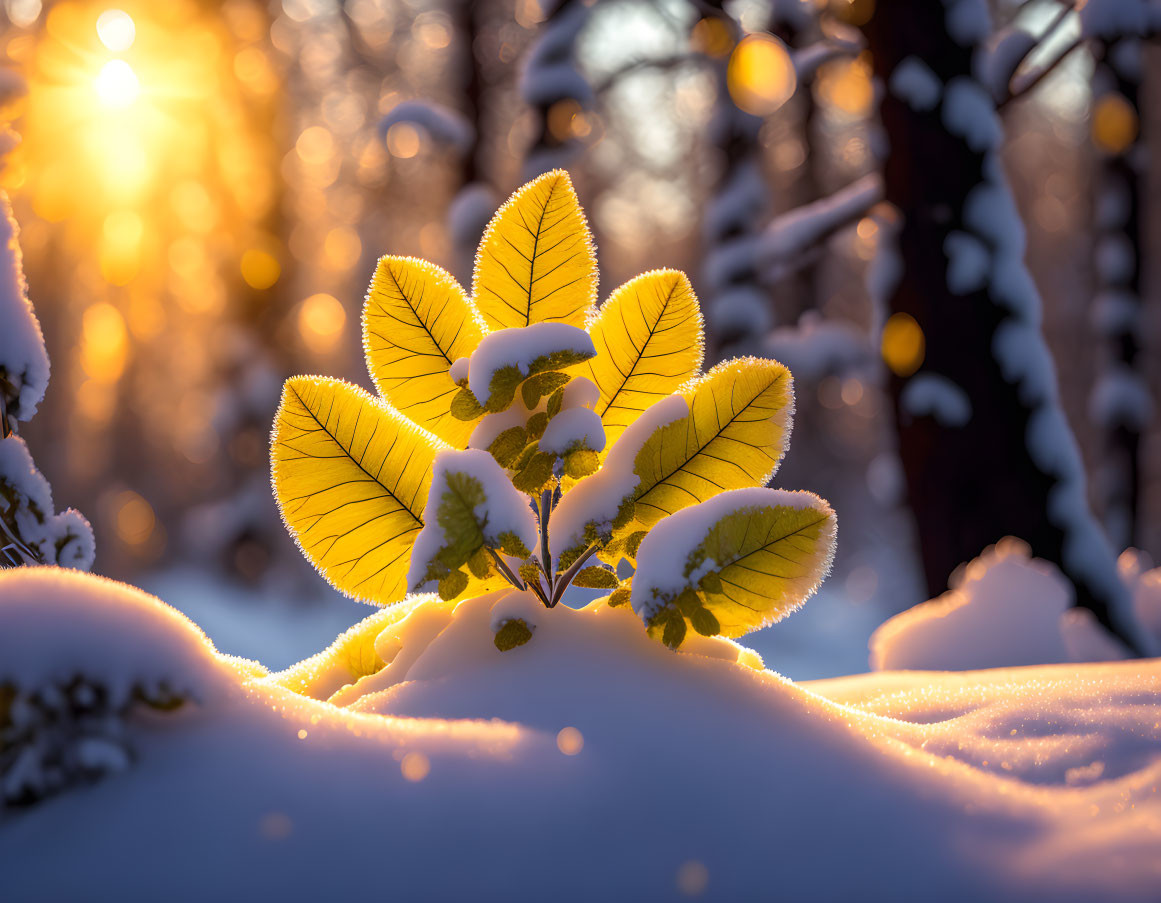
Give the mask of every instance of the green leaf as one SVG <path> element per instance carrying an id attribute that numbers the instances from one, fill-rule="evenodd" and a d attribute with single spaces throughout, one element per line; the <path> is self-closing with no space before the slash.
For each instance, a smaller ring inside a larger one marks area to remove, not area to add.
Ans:
<path id="1" fill-rule="evenodd" d="M 484 545 L 484 535 L 474 510 L 488 500 L 482 484 L 475 477 L 461 472 L 448 472 L 437 512 L 437 521 L 447 542 L 438 556 L 449 568 L 456 568 L 465 563 Z"/>
<path id="2" fill-rule="evenodd" d="M 598 453 L 586 448 L 580 448 L 566 454 L 564 458 L 564 473 L 575 479 L 580 479 L 593 473 L 598 469 L 600 462 Z"/>
<path id="3" fill-rule="evenodd" d="M 524 469 L 532 458 L 538 452 L 538 442 L 532 441 L 524 450 L 511 466 L 511 470 L 518 472 Z"/>
<path id="4" fill-rule="evenodd" d="M 695 630 L 700 634 L 704 636 L 717 636 L 720 632 L 720 625 L 716 617 L 707 609 L 703 607 L 697 609 L 693 614 L 690 620 Z"/>
<path id="5" fill-rule="evenodd" d="M 494 643 L 497 649 L 504 652 L 525 644 L 532 638 L 532 631 L 523 619 L 513 619 L 505 622 L 494 636 Z"/>
<path id="6" fill-rule="evenodd" d="M 461 388 L 452 399 L 450 407 L 450 412 L 457 420 L 470 421 L 478 419 L 486 413 L 485 409 L 481 406 L 472 392 L 466 388 Z"/>
<path id="7" fill-rule="evenodd" d="M 558 414 L 563 404 L 563 389 L 558 389 L 550 395 L 546 408 L 547 414 L 550 419 Z"/>
<path id="8" fill-rule="evenodd" d="M 454 570 L 438 582 L 438 595 L 445 601 L 451 601 L 457 597 L 466 590 L 469 583 L 469 578 L 463 571 Z"/>
<path id="9" fill-rule="evenodd" d="M 614 571 L 598 566 L 589 566 L 579 571 L 572 580 L 572 585 L 584 588 L 616 588 L 619 583 Z"/>
<path id="10" fill-rule="evenodd" d="M 514 476 L 512 482 L 516 489 L 529 494 L 535 494 L 542 490 L 552 478 L 552 472 L 554 456 L 544 452 L 536 452 L 522 470 Z"/>
<path id="11" fill-rule="evenodd" d="M 523 383 L 521 387 L 522 399 L 526 408 L 532 410 L 536 408 L 543 396 L 555 393 L 570 381 L 569 375 L 559 371 L 549 371 L 532 376 Z"/>
<path id="12" fill-rule="evenodd" d="M 528 444 L 528 434 L 524 427 L 515 426 L 500 433 L 492 443 L 488 446 L 488 450 L 499 465 L 507 468 L 521 454 Z"/>
<path id="13" fill-rule="evenodd" d="M 468 567 L 473 576 L 479 579 L 484 579 L 491 573 L 492 567 L 492 561 L 486 549 L 482 546 L 468 559 Z"/>
<path id="14" fill-rule="evenodd" d="M 620 582 L 618 586 L 609 597 L 607 604 L 611 607 L 618 607 L 628 605 L 631 599 L 632 577 Z"/>
<path id="15" fill-rule="evenodd" d="M 510 556 L 520 558 L 528 558 L 531 553 L 523 541 L 514 533 L 510 531 L 503 531 L 498 536 L 501 551 Z"/>
<path id="16" fill-rule="evenodd" d="M 636 531 L 625 538 L 625 554 L 630 560 L 635 561 L 642 541 L 648 533 L 645 531 Z"/>
<path id="17" fill-rule="evenodd" d="M 671 649 L 676 650 L 684 640 L 687 631 L 684 618 L 677 616 L 668 618 L 665 623 L 662 638 L 662 642 Z"/>
<path id="18" fill-rule="evenodd" d="M 546 428 L 549 419 L 547 413 L 543 412 L 537 412 L 530 416 L 527 427 L 529 439 L 539 440 Z"/>
<path id="19" fill-rule="evenodd" d="M 489 389 L 489 395 L 485 407 L 488 412 L 498 412 L 506 410 L 512 403 L 517 388 L 524 378 L 519 368 L 513 365 L 508 365 L 499 368 L 493 372 Z"/>

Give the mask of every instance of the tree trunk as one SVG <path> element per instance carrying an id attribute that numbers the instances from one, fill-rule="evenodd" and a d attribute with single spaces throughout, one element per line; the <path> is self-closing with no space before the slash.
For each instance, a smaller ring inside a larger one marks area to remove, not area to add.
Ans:
<path id="1" fill-rule="evenodd" d="M 890 382 L 909 499 L 916 520 L 926 581 L 932 596 L 942 591 L 952 571 L 1007 534 L 1025 539 L 1037 556 L 1057 564 L 1076 587 L 1076 602 L 1137 649 L 1133 631 L 1124 624 L 1125 591 L 1117 576 L 1113 551 L 1088 509 L 1083 471 L 1075 440 L 1060 410 L 1054 367 L 1039 328 L 1040 299 L 1023 262 L 1024 234 L 998 155 L 1002 134 L 991 97 L 972 75 L 973 56 L 991 28 L 983 0 L 958 0 L 954 7 L 929 0 L 900 0 L 879 4 L 863 29 L 873 56 L 874 72 L 882 83 L 881 119 L 888 149 L 884 163 L 885 197 L 903 215 L 896 235 L 881 246 L 872 289 L 891 325 L 921 330 L 926 352 L 920 360 L 896 360 Z"/>

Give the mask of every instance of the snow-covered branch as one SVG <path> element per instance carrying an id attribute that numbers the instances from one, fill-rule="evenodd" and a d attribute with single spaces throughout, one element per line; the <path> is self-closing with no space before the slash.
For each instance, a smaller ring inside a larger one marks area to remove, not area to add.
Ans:
<path id="1" fill-rule="evenodd" d="M 883 182 L 879 173 L 870 173 L 829 196 L 794 209 L 775 218 L 760 237 L 757 249 L 760 270 L 777 279 L 793 260 L 840 229 L 862 217 L 877 203 L 883 199 Z"/>
<path id="2" fill-rule="evenodd" d="M 477 138 L 473 125 L 462 113 L 439 104 L 425 101 L 404 101 L 396 106 L 383 117 L 379 124 L 380 135 L 385 137 L 389 129 L 397 123 L 406 123 L 420 127 L 436 142 L 450 147 L 462 155 L 470 152 Z"/>

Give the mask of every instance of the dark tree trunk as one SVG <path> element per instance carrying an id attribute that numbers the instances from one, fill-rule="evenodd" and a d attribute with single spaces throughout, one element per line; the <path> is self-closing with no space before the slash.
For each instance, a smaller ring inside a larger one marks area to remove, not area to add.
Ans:
<path id="1" fill-rule="evenodd" d="M 1098 164 L 1094 205 L 1096 218 L 1095 269 L 1097 288 L 1092 323 L 1104 342 L 1102 372 L 1094 389 L 1091 410 L 1101 441 L 1101 460 L 1095 480 L 1105 526 L 1117 549 L 1140 544 L 1141 443 L 1150 408 L 1147 385 L 1142 369 L 1140 332 L 1144 317 L 1142 306 L 1142 252 L 1145 247 L 1143 205 L 1146 157 L 1139 134 L 1125 145 L 1098 140 Z M 1137 39 L 1125 39 L 1111 43 L 1097 42 L 1095 47 L 1094 108 L 1108 101 L 1126 111 L 1140 124 L 1141 46 Z"/>
<path id="2" fill-rule="evenodd" d="M 932 595 L 942 592 L 952 571 L 1007 534 L 1027 540 L 1034 554 L 1057 564 L 1075 585 L 1077 602 L 1136 648 L 1129 629 L 1121 624 L 1125 601 L 1111 549 L 1087 508 L 1084 477 L 1075 441 L 1060 411 L 1054 369 L 1039 329 L 1040 300 L 1023 262 L 1023 231 L 997 154 L 1002 135 L 989 96 L 972 76 L 973 51 L 986 37 L 986 12 L 979 10 L 983 28 L 966 28 L 963 15 L 951 30 L 946 5 L 928 0 L 897 0 L 879 5 L 864 29 L 882 85 L 881 119 L 888 149 L 884 163 L 885 197 L 902 215 L 897 240 L 898 266 L 888 283 L 879 286 L 885 316 L 909 314 L 922 330 L 927 352 L 917 373 L 895 372 L 890 380 L 909 501 L 915 517 L 927 585 Z M 924 68 L 935 78 L 891 78 L 905 60 L 911 75 Z M 914 91 L 916 84 L 939 87 L 934 100 L 930 92 Z M 984 0 L 959 0 L 960 6 L 976 3 Z M 878 254 L 897 253 L 884 245 Z"/>

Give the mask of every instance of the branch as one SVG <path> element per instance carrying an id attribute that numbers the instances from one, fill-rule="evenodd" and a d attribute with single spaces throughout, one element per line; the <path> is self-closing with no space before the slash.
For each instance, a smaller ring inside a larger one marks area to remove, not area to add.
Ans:
<path id="1" fill-rule="evenodd" d="M 514 574 L 495 550 L 488 546 L 488 550 L 497 566 L 505 578 L 517 589 L 522 591 L 528 588 L 526 584 L 518 577 Z"/>
<path id="2" fill-rule="evenodd" d="M 687 65 L 707 65 L 711 60 L 700 54 L 688 53 L 663 57 L 640 59 L 628 63 L 613 71 L 597 84 L 594 89 L 596 94 L 603 94 L 616 85 L 620 79 L 641 70 L 650 69 L 665 71 Z"/>
<path id="3" fill-rule="evenodd" d="M 884 198 L 883 178 L 877 173 L 870 173 L 829 196 L 794 209 L 775 218 L 759 237 L 757 249 L 758 265 L 761 270 L 775 269 L 798 257 L 836 232 L 865 215 L 872 207 Z"/>
<path id="4" fill-rule="evenodd" d="M 593 544 L 571 565 L 565 573 L 558 578 L 549 607 L 554 607 L 560 600 L 572 580 L 587 561 L 597 550 L 597 545 Z"/>
<path id="5" fill-rule="evenodd" d="M 793 51 L 791 56 L 796 75 L 799 81 L 807 81 L 814 76 L 818 69 L 827 63 L 837 59 L 850 59 L 858 56 L 865 45 L 860 41 L 829 37 Z"/>
<path id="6" fill-rule="evenodd" d="M 1051 61 L 1032 73 L 1028 73 L 1022 78 L 1013 78 L 1010 92 L 1008 97 L 996 106 L 998 111 L 1006 107 L 1011 101 L 1019 99 L 1026 95 L 1059 66 L 1067 57 L 1084 43 L 1083 37 L 1077 37 L 1059 54 Z"/>

